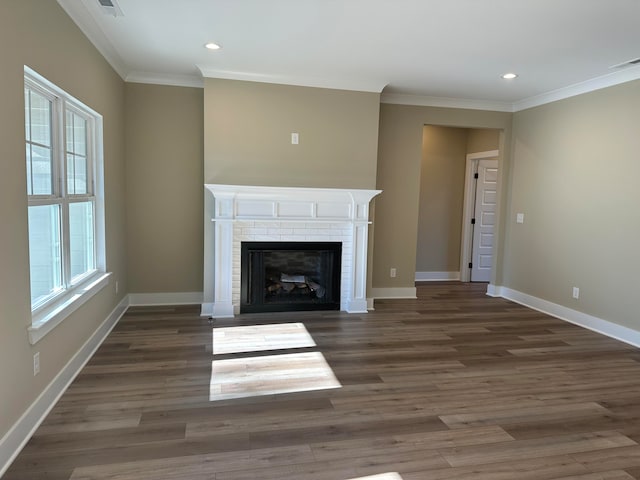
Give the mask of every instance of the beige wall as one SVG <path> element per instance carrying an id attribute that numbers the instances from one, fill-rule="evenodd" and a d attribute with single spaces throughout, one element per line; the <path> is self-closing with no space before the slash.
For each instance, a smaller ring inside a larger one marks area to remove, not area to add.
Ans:
<path id="1" fill-rule="evenodd" d="M 204 183 L 247 185 L 288 186 L 373 189 L 376 185 L 377 151 L 380 94 L 218 79 L 205 79 L 204 108 Z M 204 241 L 207 246 L 213 243 L 210 218 L 212 208 L 210 195 L 205 202 L 205 224 Z M 373 250 L 373 227 L 370 228 L 368 286 L 371 287 L 371 270 Z M 207 278 L 204 283 L 205 302 L 211 301 L 212 287 Z M 211 249 L 206 249 L 204 263 L 214 262 Z M 299 145 L 291 145 L 292 132 L 299 132 Z"/>
<path id="2" fill-rule="evenodd" d="M 127 226 L 127 239 L 129 290 L 133 293 L 189 292 L 202 292 L 203 258 L 203 105 L 203 89 L 127 83 L 125 93 L 127 140 L 126 144 Z"/>
<path id="3" fill-rule="evenodd" d="M 414 286 L 417 246 L 422 148 L 423 125 L 435 125 L 459 127 L 500 129 L 500 150 L 508 149 L 512 113 L 445 108 L 381 104 L 380 119 L 377 186 L 385 192 L 376 200 L 375 237 L 375 252 L 373 262 L 373 288 L 405 288 Z M 498 246 L 498 263 L 494 281 L 500 281 L 501 262 L 500 258 L 503 230 L 499 225 L 497 238 Z M 509 170 L 508 156 L 504 157 L 500 174 L 500 185 Z M 507 188 L 502 188 L 499 203 L 500 213 L 503 218 Z M 397 267 L 397 278 L 389 278 L 390 267 Z"/>
<path id="4" fill-rule="evenodd" d="M 55 1 L 46 0 L 5 0 L 0 3 L 0 86 L 0 216 L 1 229 L 0 256 L 0 404 L 0 439 L 6 433 L 110 313 L 127 290 L 125 245 L 124 104 L 124 84 Z M 31 322 L 29 284 L 26 178 L 24 146 L 24 121 L 23 68 L 25 64 L 104 116 L 104 169 L 105 179 L 107 268 L 120 283 L 120 296 L 115 296 L 114 281 L 34 346 L 29 345 L 27 329 Z M 41 373 L 33 377 L 33 355 L 40 351 Z"/>
<path id="5" fill-rule="evenodd" d="M 352 188 L 375 189 L 379 102 L 379 94 L 217 79 L 205 79 L 205 156 L 204 177 L 206 183 L 285 186 Z M 291 132 L 300 134 L 300 145 L 291 145 Z"/>
<path id="6" fill-rule="evenodd" d="M 638 183 L 640 176 L 640 81 L 635 81 L 527 110 L 514 114 L 513 147 L 512 196 L 508 219 L 505 255 L 504 286 L 639 330 L 637 279 L 640 262 L 638 258 L 638 244 L 640 236 L 639 192 Z M 580 287 L 580 300 L 572 299 L 572 286 Z M 515 214 L 525 213 L 524 224 L 515 224 Z"/>
<path id="7" fill-rule="evenodd" d="M 416 272 L 452 272 L 459 271 L 462 215 L 464 192 L 465 169 L 467 149 L 467 141 L 470 135 L 469 129 L 426 125 L 423 129 L 422 161 L 420 177 L 420 187 L 416 265 Z"/>
<path id="8" fill-rule="evenodd" d="M 495 129 L 469 129 L 467 141 L 467 154 L 490 151 L 499 149 L 499 143 L 500 131 Z"/>

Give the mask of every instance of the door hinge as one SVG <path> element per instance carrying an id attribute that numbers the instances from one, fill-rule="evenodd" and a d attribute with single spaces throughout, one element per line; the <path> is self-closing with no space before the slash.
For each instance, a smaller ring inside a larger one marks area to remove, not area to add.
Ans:
<path id="1" fill-rule="evenodd" d="M 479 174 L 476 172 L 474 175 L 474 179 L 478 179 L 479 178 Z"/>
<path id="2" fill-rule="evenodd" d="M 470 262 L 469 262 L 468 267 L 470 269 L 474 268 L 472 267 L 472 263 Z"/>
<path id="3" fill-rule="evenodd" d="M 475 225 L 476 221 L 476 219 L 474 218 L 471 219 L 471 224 L 474 225 Z"/>

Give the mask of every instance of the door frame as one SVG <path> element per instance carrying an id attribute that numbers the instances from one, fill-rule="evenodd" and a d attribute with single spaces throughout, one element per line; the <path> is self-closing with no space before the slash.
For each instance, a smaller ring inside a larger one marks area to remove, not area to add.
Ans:
<path id="1" fill-rule="evenodd" d="M 464 190 L 462 231 L 460 262 L 460 282 L 470 282 L 471 272 L 467 265 L 471 262 L 472 254 L 473 231 L 471 221 L 473 217 L 475 202 L 475 188 L 474 175 L 477 171 L 478 161 L 486 159 L 499 160 L 499 150 L 490 150 L 492 151 L 477 152 L 466 155 L 465 183 Z M 498 182 L 498 190 L 500 185 Z M 499 198 L 499 190 L 497 194 Z"/>

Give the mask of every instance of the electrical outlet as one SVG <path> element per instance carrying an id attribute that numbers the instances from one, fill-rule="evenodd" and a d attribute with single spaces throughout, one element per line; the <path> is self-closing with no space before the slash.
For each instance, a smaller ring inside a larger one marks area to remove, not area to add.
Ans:
<path id="1" fill-rule="evenodd" d="M 396 268 L 392 268 L 394 267 L 390 268 L 390 276 L 391 278 L 395 278 L 397 273 Z"/>
<path id="2" fill-rule="evenodd" d="M 294 133 L 291 133 L 291 143 L 294 145 L 298 145 L 299 143 L 299 133 Z"/>
<path id="3" fill-rule="evenodd" d="M 572 295 L 574 299 L 579 299 L 579 288 L 577 287 L 573 287 L 573 290 Z"/>
<path id="4" fill-rule="evenodd" d="M 33 357 L 33 373 L 35 377 L 40 371 L 40 356 L 39 352 L 36 352 Z"/>

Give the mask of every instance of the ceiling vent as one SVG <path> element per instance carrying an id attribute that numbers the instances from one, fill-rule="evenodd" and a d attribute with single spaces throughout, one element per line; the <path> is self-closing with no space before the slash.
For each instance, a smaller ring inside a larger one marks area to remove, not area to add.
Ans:
<path id="1" fill-rule="evenodd" d="M 634 59 L 623 62 L 609 67 L 611 69 L 619 69 L 627 67 L 635 66 L 636 65 L 640 65 L 640 57 Z"/>
<path id="2" fill-rule="evenodd" d="M 115 17 L 124 16 L 122 10 L 118 4 L 116 0 L 96 0 L 102 9 L 103 13 L 111 15 Z"/>

